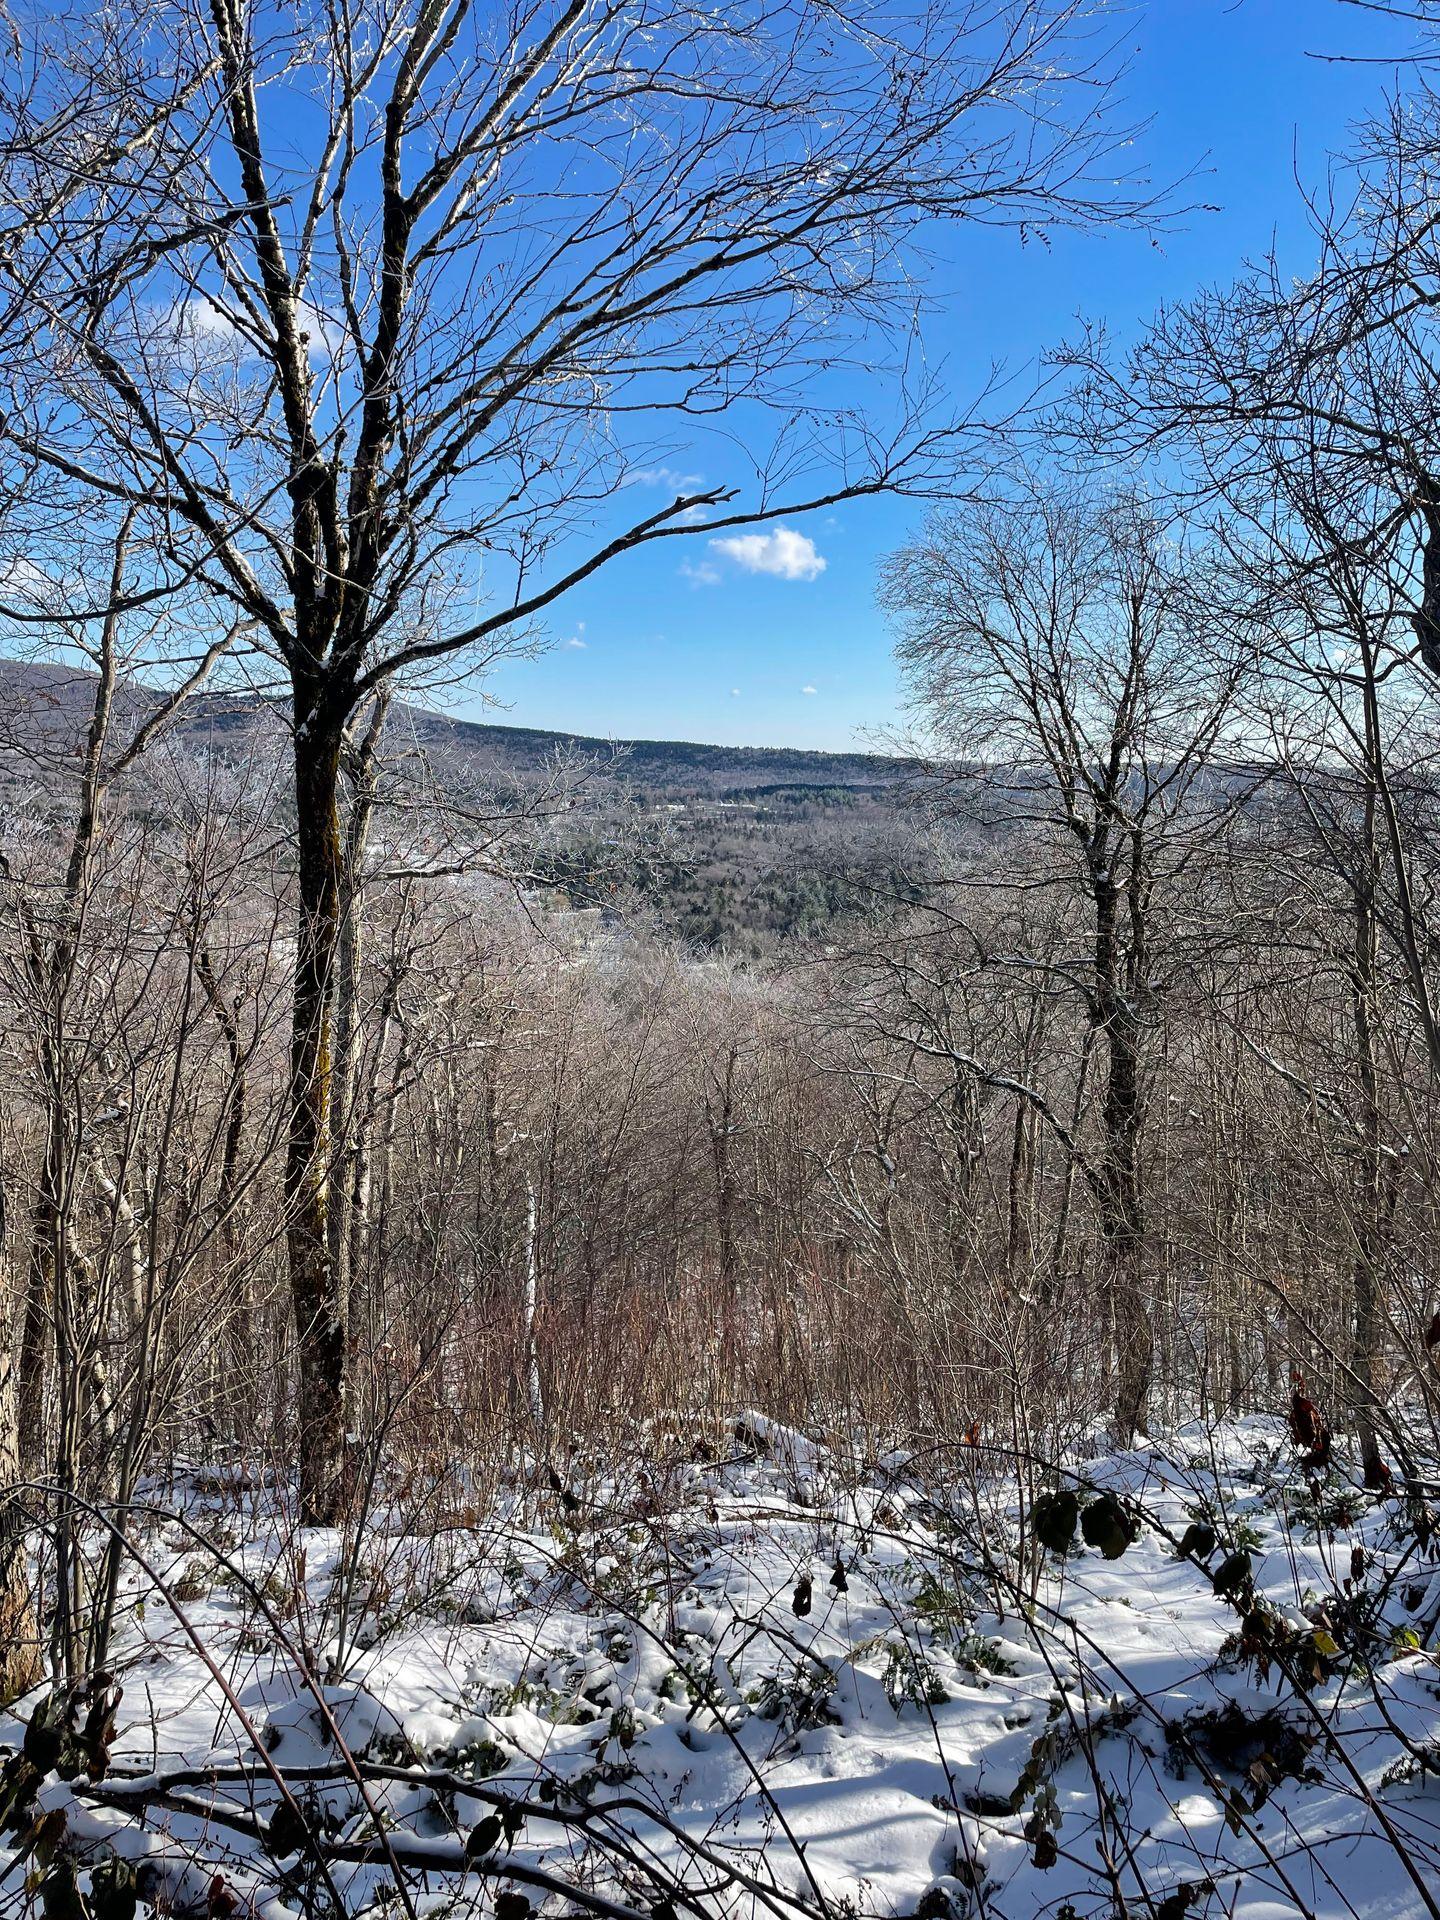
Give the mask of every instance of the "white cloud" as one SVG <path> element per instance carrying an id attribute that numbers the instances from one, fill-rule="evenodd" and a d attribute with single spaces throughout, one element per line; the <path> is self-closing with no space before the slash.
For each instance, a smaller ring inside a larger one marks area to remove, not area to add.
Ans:
<path id="1" fill-rule="evenodd" d="M 713 586 L 718 584 L 721 577 L 719 569 L 706 560 L 695 563 L 686 561 L 681 563 L 679 570 L 681 577 L 688 579 L 694 586 Z"/>
<path id="2" fill-rule="evenodd" d="M 628 484 L 659 487 L 679 493 L 685 493 L 703 485 L 703 475 L 683 473 L 666 465 L 653 468 L 644 468 L 631 471 L 625 477 Z"/>
<path id="3" fill-rule="evenodd" d="M 145 345 L 172 357 L 178 366 L 192 376 L 222 368 L 251 365 L 255 357 L 253 347 L 223 311 L 203 295 L 195 294 L 174 301 L 164 308 L 152 309 L 154 324 L 146 328 Z"/>
<path id="4" fill-rule="evenodd" d="M 764 574 L 792 581 L 812 581 L 826 569 L 827 562 L 809 537 L 781 525 L 769 533 L 751 533 L 710 540 L 711 549 L 732 561 L 746 572 Z"/>
<path id="5" fill-rule="evenodd" d="M 585 650 L 589 644 L 584 637 L 585 629 L 585 622 L 578 622 L 575 634 L 565 640 L 562 644 L 562 648 L 566 650 Z"/>
<path id="6" fill-rule="evenodd" d="M 0 598 L 28 609 L 53 604 L 57 596 L 63 598 L 67 592 L 83 591 L 78 578 L 68 582 L 63 578 L 54 581 L 26 557 L 15 555 L 0 561 Z"/>
<path id="7" fill-rule="evenodd" d="M 212 302 L 202 295 L 193 295 L 172 304 L 168 314 L 169 323 L 177 335 L 189 335 L 227 341 L 236 337 L 237 330 L 231 320 Z"/>
<path id="8" fill-rule="evenodd" d="M 177 353 L 184 353 L 198 367 L 209 359 L 221 359 L 250 365 L 256 356 L 250 341 L 225 311 L 203 294 L 190 294 L 157 311 L 157 318 Z M 309 360 L 313 363 L 336 359 L 348 339 L 343 322 L 302 298 L 296 305 Z"/>
<path id="9" fill-rule="evenodd" d="M 732 698 L 740 697 L 741 690 L 737 687 L 730 689 Z"/>
<path id="10" fill-rule="evenodd" d="M 814 696 L 817 692 L 817 688 L 812 684 L 807 684 L 800 689 L 802 695 L 809 696 Z"/>

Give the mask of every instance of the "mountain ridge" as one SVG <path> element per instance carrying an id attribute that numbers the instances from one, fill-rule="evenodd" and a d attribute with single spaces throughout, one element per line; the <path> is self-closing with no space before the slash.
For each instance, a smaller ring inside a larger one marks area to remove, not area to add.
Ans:
<path id="1" fill-rule="evenodd" d="M 395 732 L 408 731 L 419 746 L 431 750 L 444 747 L 506 776 L 538 771 L 562 756 L 580 756 L 604 771 L 606 762 L 640 784 L 700 792 L 750 792 L 762 787 L 880 792 L 905 784 L 919 769 L 914 759 L 857 750 L 830 750 L 783 746 L 739 746 L 666 738 L 623 738 L 468 718 L 405 702 L 396 705 L 390 725 Z M 24 750 L 25 719 L 44 734 L 63 733 L 87 721 L 95 675 L 83 668 L 0 657 L 0 700 L 7 706 L 11 749 Z M 267 722 L 283 727 L 283 711 L 262 693 L 216 690 L 197 693 L 178 716 L 173 730 L 182 737 L 247 732 Z M 140 711 L 161 697 L 158 691 L 132 676 L 123 687 L 131 703 Z"/>

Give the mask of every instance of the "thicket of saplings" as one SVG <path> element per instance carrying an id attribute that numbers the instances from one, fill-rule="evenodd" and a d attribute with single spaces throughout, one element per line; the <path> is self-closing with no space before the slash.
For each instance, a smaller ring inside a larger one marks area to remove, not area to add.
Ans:
<path id="1" fill-rule="evenodd" d="M 1133 1062 L 1097 1009 L 1094 908 L 1084 867 L 1048 825 L 974 840 L 970 870 L 923 906 L 876 913 L 841 950 L 798 947 L 761 969 L 537 911 L 502 878 L 363 880 L 342 1083 L 335 1092 L 333 1235 L 345 1279 L 349 1473 L 414 1472 L 440 1490 L 498 1462 L 561 1464 L 575 1445 L 644 1449 L 648 1421 L 677 1421 L 700 1438 L 743 1406 L 876 1445 L 978 1434 L 1050 1456 L 1110 1418 L 1129 1436 L 1187 1418 L 1285 1409 L 1297 1369 L 1338 1430 L 1364 1434 L 1376 1485 L 1418 1444 L 1394 1423 L 1434 1417 L 1435 1115 L 1428 1067 L 1402 980 L 1383 967 L 1356 981 L 1353 900 L 1319 857 L 1305 812 L 1274 775 L 1220 811 L 1208 792 L 1167 818 L 1164 860 L 1145 878 L 1145 979 L 1134 986 Z M 217 777 L 164 751 L 142 811 L 122 799 L 90 863 L 60 1001 L 35 966 L 35 940 L 58 926 L 65 850 L 53 824 L 10 829 L 4 963 L 6 1271 L 25 1475 L 101 1501 L 183 1461 L 290 1473 L 295 1455 L 292 1306 L 284 1265 L 290 880 L 265 793 L 193 802 Z M 1328 800 L 1339 814 L 1355 796 L 1337 771 Z M 1128 1108 L 1114 1079 L 1135 1071 Z"/>

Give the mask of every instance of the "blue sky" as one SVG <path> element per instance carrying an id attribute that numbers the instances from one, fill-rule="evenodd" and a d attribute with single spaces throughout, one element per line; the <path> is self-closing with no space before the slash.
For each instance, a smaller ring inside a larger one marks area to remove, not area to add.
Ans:
<path id="1" fill-rule="evenodd" d="M 1125 233 L 1061 234 L 1048 249 L 1008 233 L 968 232 L 949 244 L 926 341 L 959 398 L 982 388 L 993 362 L 1019 372 L 1086 319 L 1103 319 L 1120 337 L 1135 332 L 1159 303 L 1229 279 L 1240 262 L 1277 246 L 1288 269 L 1304 272 L 1312 250 L 1296 178 L 1314 186 L 1349 126 L 1393 80 L 1392 68 L 1313 56 L 1355 52 L 1373 56 L 1399 45 L 1396 35 L 1337 0 L 1155 0 L 1121 18 L 1133 54 L 1126 95 L 1131 117 L 1150 121 L 1141 156 L 1157 183 L 1200 169 L 1185 192 L 1219 209 L 1193 215 L 1161 240 Z M 922 510 L 912 501 L 863 502 L 785 525 L 812 545 L 822 570 L 801 540 L 733 554 L 713 551 L 705 534 L 625 559 L 565 601 L 552 625 L 553 647 L 536 661 L 506 663 L 487 684 L 498 705 L 483 717 L 592 734 L 834 749 L 867 745 L 901 714 L 886 628 L 873 603 L 877 565 L 916 522 Z M 453 702 L 457 711 L 481 717 L 478 697 Z M 756 558 L 785 571 L 753 571 Z"/>

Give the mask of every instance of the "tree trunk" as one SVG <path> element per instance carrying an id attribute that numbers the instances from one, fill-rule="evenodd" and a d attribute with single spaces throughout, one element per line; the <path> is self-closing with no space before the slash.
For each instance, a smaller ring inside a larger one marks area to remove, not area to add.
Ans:
<path id="1" fill-rule="evenodd" d="M 1143 977 L 1144 949 L 1138 892 L 1141 882 L 1138 853 L 1126 893 L 1130 919 L 1129 949 L 1122 962 L 1119 891 L 1106 870 L 1095 874 L 1096 934 L 1096 1007 L 1107 1048 L 1107 1069 L 1102 1108 L 1104 1140 L 1101 1213 L 1108 1260 L 1116 1359 L 1113 1406 L 1114 1439 L 1122 1448 L 1146 1431 L 1154 1358 L 1153 1326 L 1145 1284 L 1145 1237 L 1139 1153 L 1144 1110 L 1140 1023 L 1131 982 Z"/>
<path id="2" fill-rule="evenodd" d="M 245 1128 L 248 1090 L 246 1068 L 238 1021 L 239 1000 L 232 1006 L 226 998 L 214 965 L 204 931 L 197 926 L 195 953 L 196 972 L 225 1043 L 230 1065 L 230 1078 L 224 1102 L 225 1124 L 222 1164 L 216 1203 L 226 1247 L 233 1253 L 237 1239 L 236 1203 L 239 1156 Z"/>
<path id="3" fill-rule="evenodd" d="M 528 1409 L 532 1425 L 537 1436 L 544 1434 L 545 1411 L 538 1352 L 537 1329 L 539 1303 L 537 1198 L 533 1178 L 527 1173 L 525 1177 L 526 1213 L 524 1314 L 525 1375 Z"/>
<path id="4" fill-rule="evenodd" d="M 366 1146 L 362 1136 L 365 1120 L 357 1078 L 361 1037 L 359 993 L 363 952 L 363 864 L 378 793 L 380 765 L 379 750 L 390 699 L 388 688 L 381 690 L 351 765 L 352 798 L 339 884 L 337 945 L 334 972 L 334 1041 L 332 1075 L 332 1175 L 327 1227 L 334 1286 L 342 1322 L 348 1326 L 353 1265 L 352 1250 L 360 1231 L 352 1217 L 356 1195 L 368 1184 L 368 1171 L 361 1173 Z"/>
<path id="5" fill-rule="evenodd" d="M 61 1230 L 63 1166 L 65 1150 L 63 1112 L 53 1082 L 48 1087 L 47 1133 L 30 1219 L 30 1240 L 20 1346 L 17 1419 L 19 1459 L 27 1476 L 42 1477 L 49 1468 L 45 1442 L 45 1390 L 50 1327 L 55 1310 Z"/>
<path id="6" fill-rule="evenodd" d="M 332 1021 L 339 924 L 342 857 L 339 827 L 340 729 L 326 727 L 297 690 L 296 712 L 303 717 L 294 742 L 299 904 L 294 988 L 286 1186 L 288 1259 L 297 1338 L 300 1495 L 301 1521 L 311 1525 L 336 1525 L 344 1505 L 345 1325 L 329 1244 L 328 1210 L 331 1187 Z"/>
<path id="7" fill-rule="evenodd" d="M 30 1592 L 25 1539 L 24 1509 L 16 1488 L 21 1476 L 16 1413 L 16 1397 L 8 1326 L 0 1326 L 0 1705 L 5 1705 L 37 1681 L 41 1670 L 39 1639 Z"/>
<path id="8" fill-rule="evenodd" d="M 1124 1447 L 1146 1428 L 1154 1355 L 1153 1325 L 1144 1285 L 1144 1227 L 1138 1158 L 1141 1100 L 1138 1036 L 1129 1008 L 1119 1007 L 1109 1029 L 1110 1057 L 1104 1108 L 1106 1143 L 1104 1224 L 1109 1255 L 1117 1358 L 1114 1415 L 1117 1442 Z"/>
<path id="9" fill-rule="evenodd" d="M 391 1033 L 396 1023 L 399 971 L 393 968 L 383 998 L 379 1029 L 367 1077 L 365 1096 L 353 1125 L 348 1193 L 348 1212 L 343 1293 L 348 1323 L 357 1276 L 363 1276 L 371 1223 L 375 1127 L 381 1099 L 379 1081 L 388 1056 Z"/>
<path id="10" fill-rule="evenodd" d="M 732 1309 L 737 1279 L 735 1223 L 735 1183 L 732 1164 L 734 1122 L 734 1084 L 739 1048 L 733 1041 L 728 1049 L 723 1079 L 719 1084 L 719 1110 L 707 1094 L 706 1103 L 716 1190 L 716 1219 L 718 1238 L 719 1270 L 728 1319 Z"/>
<path id="11" fill-rule="evenodd" d="M 1117 1360 L 1114 1406 L 1114 1426 L 1117 1443 L 1126 1447 L 1147 1430 L 1149 1398 L 1153 1368 L 1154 1334 L 1143 1282 L 1143 1243 L 1140 1236 L 1127 1230 L 1111 1244 L 1114 1321 Z"/>
<path id="12" fill-rule="evenodd" d="M 1364 861 L 1357 866 L 1357 883 L 1353 889 L 1354 935 L 1351 969 L 1352 1011 L 1360 1092 L 1360 1136 L 1356 1158 L 1356 1251 L 1353 1269 L 1353 1315 L 1348 1394 L 1360 1447 L 1365 1485 L 1378 1489 L 1386 1483 L 1387 1472 L 1381 1456 L 1376 1421 L 1385 1399 L 1384 1335 L 1385 1331 L 1384 1275 L 1395 1199 L 1395 1159 L 1385 1151 L 1373 1013 L 1378 963 L 1378 925 L 1374 900 L 1379 878 L 1375 818 L 1375 792 L 1373 779 L 1366 796 Z M 1371 738 L 1372 759 L 1377 745 Z"/>
<path id="13" fill-rule="evenodd" d="M 944 1165 L 946 1238 L 950 1262 L 950 1276 L 958 1294 L 968 1276 L 975 1251 L 974 1183 L 984 1153 L 984 1138 L 977 1084 L 972 1072 L 958 1065 L 954 1067 L 947 1114 L 948 1148 Z"/>

